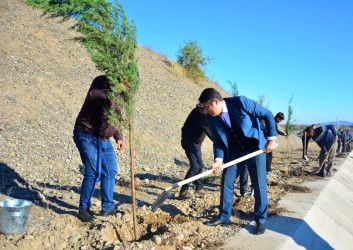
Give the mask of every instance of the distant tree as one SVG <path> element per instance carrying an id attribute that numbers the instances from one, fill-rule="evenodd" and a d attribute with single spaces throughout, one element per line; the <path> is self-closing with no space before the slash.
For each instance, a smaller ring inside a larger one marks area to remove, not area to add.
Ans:
<path id="1" fill-rule="evenodd" d="M 133 132 L 132 121 L 135 108 L 135 95 L 139 86 L 139 81 L 137 65 L 137 59 L 135 58 L 136 42 L 136 29 L 133 21 L 128 21 L 122 6 L 117 0 L 113 3 L 103 0 L 28 0 L 29 4 L 44 9 L 46 13 L 50 13 L 50 17 L 63 17 L 63 21 L 68 20 L 71 16 L 78 20 L 71 28 L 84 35 L 76 37 L 73 39 L 83 44 L 87 49 L 91 56 L 92 61 L 96 64 L 97 69 L 104 72 L 108 77 L 112 84 L 112 93 L 109 97 L 112 101 L 118 103 L 124 114 L 122 115 L 116 112 L 113 108 L 109 110 L 110 114 L 108 122 L 121 129 L 123 123 L 128 123 L 129 133 L 132 191 L 133 215 L 135 239 L 137 239 L 136 205 L 134 183 L 134 168 L 133 157 L 132 136 Z"/>
<path id="2" fill-rule="evenodd" d="M 239 94 L 238 85 L 236 81 L 233 81 L 233 82 L 229 80 L 227 82 L 231 87 L 231 94 L 234 96 L 238 96 Z"/>
<path id="3" fill-rule="evenodd" d="M 180 46 L 180 48 L 177 55 L 177 62 L 183 66 L 186 70 L 190 78 L 191 78 L 196 81 L 201 80 L 205 77 L 205 73 L 207 64 L 211 61 L 210 57 L 205 58 L 202 53 L 202 49 L 198 46 L 197 41 L 193 41 L 189 40 L 188 41 L 184 41 L 184 46 Z"/>
<path id="4" fill-rule="evenodd" d="M 264 107 L 269 108 L 269 104 L 268 101 L 266 105 L 265 103 L 265 98 L 266 100 L 265 95 L 260 95 L 262 96 L 259 96 L 257 100 L 255 102 Z"/>
<path id="5" fill-rule="evenodd" d="M 294 128 L 298 125 L 295 124 L 296 119 L 293 118 L 293 106 L 292 108 L 293 94 L 292 96 L 289 100 L 288 108 L 288 112 L 287 121 L 285 125 L 285 132 L 289 135 L 293 132 Z"/>

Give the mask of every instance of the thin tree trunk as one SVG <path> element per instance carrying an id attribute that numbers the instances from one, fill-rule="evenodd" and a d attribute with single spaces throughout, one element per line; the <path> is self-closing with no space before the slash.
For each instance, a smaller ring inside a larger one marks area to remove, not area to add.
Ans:
<path id="1" fill-rule="evenodd" d="M 287 151 L 287 158 L 289 159 L 290 158 L 289 153 L 289 142 L 288 137 L 286 137 Z"/>
<path id="2" fill-rule="evenodd" d="M 134 232 L 135 240 L 138 240 L 137 229 L 136 209 L 135 188 L 135 182 L 134 178 L 135 174 L 134 169 L 133 150 L 132 141 L 132 125 L 131 118 L 129 118 L 129 135 L 130 153 L 131 172 L 131 186 L 132 200 L 133 216 Z"/>

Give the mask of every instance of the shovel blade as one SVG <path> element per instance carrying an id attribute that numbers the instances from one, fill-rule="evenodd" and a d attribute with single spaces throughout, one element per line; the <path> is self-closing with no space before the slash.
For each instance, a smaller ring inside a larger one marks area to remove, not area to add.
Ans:
<path id="1" fill-rule="evenodd" d="M 152 205 L 152 212 L 155 212 L 161 205 L 170 195 L 171 194 L 171 190 L 167 190 L 169 191 L 164 191 L 156 200 Z"/>

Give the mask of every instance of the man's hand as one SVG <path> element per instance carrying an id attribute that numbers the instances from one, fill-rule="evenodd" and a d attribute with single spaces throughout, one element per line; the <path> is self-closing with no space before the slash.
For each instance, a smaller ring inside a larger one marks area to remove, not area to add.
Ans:
<path id="1" fill-rule="evenodd" d="M 325 154 L 325 160 L 328 160 L 329 153 L 327 151 Z"/>
<path id="2" fill-rule="evenodd" d="M 202 142 L 200 142 L 200 147 L 202 147 L 204 143 Z"/>
<path id="3" fill-rule="evenodd" d="M 221 173 L 223 171 L 221 165 L 222 167 L 222 161 L 217 160 L 216 162 L 211 165 L 212 169 L 214 169 L 214 174 L 217 175 Z"/>
<path id="4" fill-rule="evenodd" d="M 117 148 L 118 150 L 122 150 L 124 147 L 124 141 L 120 140 L 119 140 L 115 143 L 117 143 Z"/>
<path id="5" fill-rule="evenodd" d="M 336 135 L 334 139 L 336 142 L 338 140 L 338 136 Z"/>
<path id="6" fill-rule="evenodd" d="M 266 153 L 268 153 L 274 151 L 274 150 L 277 146 L 277 142 L 276 144 L 275 140 L 271 140 L 267 141 L 267 142 L 265 146 Z"/>

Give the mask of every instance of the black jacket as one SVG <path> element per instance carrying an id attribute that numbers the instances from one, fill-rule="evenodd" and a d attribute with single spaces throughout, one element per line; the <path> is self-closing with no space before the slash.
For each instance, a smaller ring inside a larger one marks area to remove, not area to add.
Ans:
<path id="1" fill-rule="evenodd" d="M 196 105 L 196 107 L 191 111 L 186 120 L 181 130 L 182 130 L 182 139 L 187 138 L 191 140 L 195 143 L 199 143 L 203 142 L 206 136 L 207 135 L 212 141 L 212 135 L 203 109 L 200 105 Z"/>

